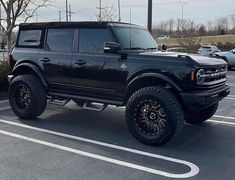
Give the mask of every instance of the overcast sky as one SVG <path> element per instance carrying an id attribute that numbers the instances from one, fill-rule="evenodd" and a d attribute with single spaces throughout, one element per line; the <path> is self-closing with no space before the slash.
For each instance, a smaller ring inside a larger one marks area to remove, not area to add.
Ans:
<path id="1" fill-rule="evenodd" d="M 205 22 L 209 20 L 214 20 L 219 17 L 223 16 L 227 16 L 235 13 L 235 0 L 182 0 L 186 3 L 184 7 L 184 17 L 188 19 L 194 20 L 198 22 Z M 148 0 L 121 0 L 121 13 L 122 21 L 126 22 L 130 22 L 130 8 L 132 13 L 132 23 L 140 24 L 141 25 L 146 26 L 147 16 L 147 4 Z M 153 24 L 156 24 L 163 20 L 174 18 L 181 18 L 181 6 L 178 0 L 153 0 Z M 72 15 L 72 20 L 75 21 L 96 20 L 95 15 L 98 11 L 97 7 L 99 6 L 99 0 L 68 0 L 69 4 L 71 4 L 72 10 L 74 12 Z M 41 9 L 38 16 L 38 21 L 54 21 L 58 20 L 59 15 L 59 10 L 65 10 L 65 0 L 51 0 L 56 7 L 52 7 L 45 9 Z M 108 8 L 112 7 L 117 8 L 118 0 L 102 0 L 102 6 Z M 65 19 L 65 13 L 62 14 L 64 21 Z"/>

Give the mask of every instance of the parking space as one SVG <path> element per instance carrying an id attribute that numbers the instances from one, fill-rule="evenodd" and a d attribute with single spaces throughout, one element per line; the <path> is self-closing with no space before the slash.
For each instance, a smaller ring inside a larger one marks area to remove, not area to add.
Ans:
<path id="1" fill-rule="evenodd" d="M 60 107 L 49 105 L 45 113 L 38 119 L 34 121 L 24 121 L 17 118 L 10 109 L 7 101 L 0 102 L 0 167 L 1 179 L 40 179 L 122 179 L 164 179 L 179 178 L 202 179 L 231 179 L 235 174 L 235 158 L 234 154 L 235 150 L 235 72 L 229 72 L 229 84 L 231 84 L 231 95 L 222 101 L 215 116 L 208 121 L 199 126 L 195 126 L 186 124 L 180 136 L 175 139 L 168 144 L 162 147 L 153 147 L 142 144 L 135 139 L 129 132 L 125 123 L 124 112 L 124 108 L 116 108 L 111 106 L 101 113 L 84 110 L 79 109 L 74 103 L 70 103 L 64 107 Z"/>

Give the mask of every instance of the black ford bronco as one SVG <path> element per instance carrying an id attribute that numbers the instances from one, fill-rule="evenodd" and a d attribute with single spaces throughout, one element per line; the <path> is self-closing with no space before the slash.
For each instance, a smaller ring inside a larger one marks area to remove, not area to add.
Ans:
<path id="1" fill-rule="evenodd" d="M 227 63 L 222 59 L 206 57 L 196 55 L 165 52 L 159 51 L 156 43 L 148 31 L 142 27 L 132 24 L 108 22 L 50 22 L 46 23 L 29 23 L 20 25 L 17 41 L 8 61 L 13 69 L 12 74 L 8 78 L 10 83 L 9 96 L 10 105 L 17 116 L 24 119 L 33 119 L 44 112 L 48 101 L 54 104 L 63 105 L 72 100 L 85 109 L 102 111 L 109 105 L 126 106 L 126 122 L 131 133 L 142 142 L 152 145 L 160 145 L 166 143 L 181 131 L 185 121 L 191 124 L 199 124 L 213 116 L 217 109 L 219 102 L 229 94 L 229 88 L 226 84 Z"/>

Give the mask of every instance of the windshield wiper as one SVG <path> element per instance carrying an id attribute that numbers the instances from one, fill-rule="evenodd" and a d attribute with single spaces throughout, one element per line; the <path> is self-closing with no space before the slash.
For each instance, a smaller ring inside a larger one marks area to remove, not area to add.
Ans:
<path id="1" fill-rule="evenodd" d="M 152 48 L 147 48 L 147 50 L 154 50 L 158 49 L 154 47 Z"/>

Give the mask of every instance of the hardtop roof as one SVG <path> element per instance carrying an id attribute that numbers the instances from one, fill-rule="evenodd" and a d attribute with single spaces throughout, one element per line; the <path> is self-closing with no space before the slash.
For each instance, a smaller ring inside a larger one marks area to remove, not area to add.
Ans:
<path id="1" fill-rule="evenodd" d="M 80 22 L 48 22 L 30 23 L 21 23 L 19 26 L 20 29 L 32 29 L 41 28 L 39 29 L 46 28 L 106 28 L 108 24 L 111 24 L 115 26 L 124 25 L 131 25 L 127 23 L 119 22 L 107 22 L 89 21 L 84 21 Z M 137 25 L 131 24 L 132 25 L 137 26 L 139 25 Z"/>

